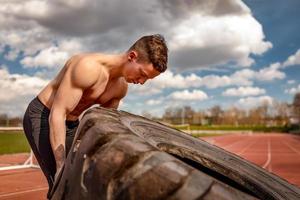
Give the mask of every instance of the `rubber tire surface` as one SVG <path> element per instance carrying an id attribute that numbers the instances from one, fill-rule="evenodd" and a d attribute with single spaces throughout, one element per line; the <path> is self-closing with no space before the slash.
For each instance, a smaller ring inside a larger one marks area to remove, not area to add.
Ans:
<path id="1" fill-rule="evenodd" d="M 231 153 L 200 139 L 195 138 L 187 134 L 159 123 L 140 116 L 134 115 L 127 112 L 96 107 L 89 109 L 84 115 L 77 130 L 73 144 L 60 177 L 55 183 L 52 193 L 52 200 L 65 199 L 102 199 L 134 199 L 138 200 L 163 199 L 185 199 L 226 199 L 230 200 L 241 199 L 285 199 L 293 200 L 300 199 L 300 189 L 277 176 Z"/>

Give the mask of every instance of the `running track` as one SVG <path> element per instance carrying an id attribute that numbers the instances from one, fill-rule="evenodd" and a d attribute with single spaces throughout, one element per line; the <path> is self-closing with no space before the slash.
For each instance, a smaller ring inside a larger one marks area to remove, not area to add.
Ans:
<path id="1" fill-rule="evenodd" d="M 45 200 L 48 189 L 48 185 L 46 180 L 43 175 L 40 169 L 33 169 L 27 168 L 29 169 L 8 170 L 4 171 L 0 171 L 0 200 L 26 200 L 30 199 L 35 200 Z M 25 153 L 21 153 L 23 154 L 5 155 L 0 156 L 0 166 L 7 166 L 17 164 L 21 164 L 25 162 L 29 155 L 29 154 Z"/>
<path id="2" fill-rule="evenodd" d="M 283 178 L 289 182 L 296 185 L 300 188 L 300 136 L 298 136 L 287 134 L 257 134 L 253 135 L 232 135 L 212 137 L 202 138 L 209 142 L 226 150 L 236 154 L 264 168 L 270 172 L 275 174 Z"/>
<path id="3" fill-rule="evenodd" d="M 232 152 L 256 164 L 296 185 L 300 188 L 300 136 L 296 136 L 284 134 L 257 134 L 255 135 L 231 135 L 212 137 L 205 137 L 203 139 L 213 144 L 221 147 L 228 151 Z M 39 200 L 46 199 L 46 194 L 48 189 L 46 180 L 40 170 L 36 169 L 22 169 L 17 170 L 0 171 L 0 200 L 26 200 L 30 199 Z M 28 154 L 18 154 L 14 155 L 6 155 L 0 156 L 0 166 L 5 166 L 24 162 L 28 156 Z"/>

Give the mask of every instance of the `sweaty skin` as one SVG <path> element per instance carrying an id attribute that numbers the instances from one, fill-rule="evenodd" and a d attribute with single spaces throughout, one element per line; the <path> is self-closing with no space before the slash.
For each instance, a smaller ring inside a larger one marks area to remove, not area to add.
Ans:
<path id="1" fill-rule="evenodd" d="M 100 104 L 101 107 L 112 108 L 118 108 L 119 102 L 127 94 L 128 83 L 143 84 L 149 79 L 153 78 L 160 74 L 151 63 L 141 63 L 137 62 L 137 52 L 133 51 L 122 54 L 111 55 L 96 53 L 86 53 L 73 56 L 68 60 L 55 78 L 51 81 L 46 86 L 38 95 L 42 103 L 50 109 L 49 121 L 50 129 L 50 141 L 56 162 L 57 174 L 62 167 L 65 160 L 65 133 L 66 129 L 65 124 L 65 120 L 75 121 L 86 109 L 95 104 Z"/>

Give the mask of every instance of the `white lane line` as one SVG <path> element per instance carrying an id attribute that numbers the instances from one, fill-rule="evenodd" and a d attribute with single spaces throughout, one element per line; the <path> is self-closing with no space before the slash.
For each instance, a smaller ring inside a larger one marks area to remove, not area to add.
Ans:
<path id="1" fill-rule="evenodd" d="M 268 168 L 270 173 L 271 171 L 272 173 L 272 165 L 270 164 Z"/>
<path id="2" fill-rule="evenodd" d="M 236 141 L 228 145 L 222 146 L 223 149 L 226 148 L 233 146 L 238 143 L 245 142 L 245 141 L 244 137 L 243 139 L 238 139 L 238 141 Z M 250 135 L 250 137 L 251 137 L 251 136 Z M 247 137 L 247 139 L 248 139 L 248 138 Z"/>
<path id="3" fill-rule="evenodd" d="M 296 149 L 290 145 L 286 142 L 283 143 L 285 144 L 293 151 L 300 155 L 300 152 Z"/>
<path id="4" fill-rule="evenodd" d="M 251 143 L 250 143 L 244 148 L 239 152 L 235 154 L 239 155 L 243 154 L 248 148 L 249 150 L 249 147 L 253 145 L 255 142 L 255 141 Z"/>
<path id="5" fill-rule="evenodd" d="M 299 138 L 300 138 L 299 136 L 290 136 L 289 138 L 293 140 L 297 143 L 299 143 L 300 142 Z M 296 139 L 296 137 L 297 137 L 297 138 Z"/>
<path id="6" fill-rule="evenodd" d="M 270 164 L 271 160 L 271 148 L 270 139 L 268 139 L 268 155 L 267 160 L 262 167 L 263 168 L 265 168 Z M 269 169 L 270 171 L 270 166 Z"/>
<path id="7" fill-rule="evenodd" d="M 48 187 L 41 187 L 43 188 L 38 188 L 29 190 L 14 192 L 9 193 L 0 195 L 0 199 L 2 197 L 7 197 L 15 195 L 27 193 L 39 191 L 48 189 Z"/>

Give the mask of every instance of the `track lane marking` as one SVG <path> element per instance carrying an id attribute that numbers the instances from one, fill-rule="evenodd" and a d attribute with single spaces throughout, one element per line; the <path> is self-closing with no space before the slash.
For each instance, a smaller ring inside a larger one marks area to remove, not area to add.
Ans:
<path id="1" fill-rule="evenodd" d="M 22 191 L 14 192 L 9 193 L 0 195 L 0 199 L 2 197 L 7 197 L 20 194 L 28 193 L 33 192 L 40 191 L 48 189 L 48 187 L 41 187 L 43 188 L 39 188 L 27 190 Z"/>
<path id="2" fill-rule="evenodd" d="M 243 139 L 245 138 L 241 139 L 238 139 L 238 141 L 236 141 L 227 145 L 221 147 L 223 148 L 227 148 L 232 146 L 236 144 L 241 142 L 245 142 Z M 251 137 L 251 136 L 250 135 L 250 137 Z"/>
<path id="3" fill-rule="evenodd" d="M 248 148 L 249 150 L 249 147 L 253 145 L 255 142 L 255 141 L 251 143 L 250 143 L 244 148 L 239 152 L 235 154 L 239 155 L 243 154 Z"/>
<path id="4" fill-rule="evenodd" d="M 300 152 L 296 149 L 290 145 L 286 142 L 283 143 L 288 146 L 291 150 L 300 155 Z"/>
<path id="5" fill-rule="evenodd" d="M 262 167 L 262 168 L 266 169 L 266 168 L 271 162 L 271 143 L 269 137 L 268 140 L 268 144 L 267 142 L 268 146 L 268 150 L 267 148 L 268 151 L 267 160 Z M 272 169 L 269 165 L 269 171 L 272 171 Z"/>

